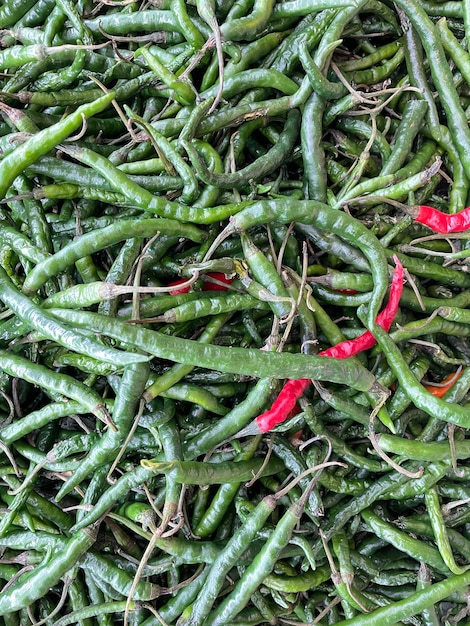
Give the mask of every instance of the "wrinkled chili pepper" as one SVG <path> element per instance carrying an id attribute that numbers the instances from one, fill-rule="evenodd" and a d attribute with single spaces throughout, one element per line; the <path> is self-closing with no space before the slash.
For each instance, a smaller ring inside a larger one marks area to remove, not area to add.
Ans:
<path id="1" fill-rule="evenodd" d="M 470 227 L 470 206 L 457 213 L 448 214 L 442 212 L 435 208 L 424 205 L 412 207 L 407 211 L 415 221 L 427 226 L 437 233 L 446 234 L 467 231 Z"/>
<path id="2" fill-rule="evenodd" d="M 229 285 L 233 282 L 234 278 L 230 278 L 226 277 L 224 273 L 218 272 L 210 272 L 206 274 L 208 278 L 214 280 L 207 280 L 204 282 L 203 289 L 205 291 L 227 291 L 227 286 L 225 285 Z"/>
<path id="3" fill-rule="evenodd" d="M 311 383 L 310 379 L 298 379 L 296 380 L 288 380 L 270 409 L 256 418 L 255 423 L 260 432 L 268 432 L 276 425 L 285 421 L 296 405 L 297 401 Z M 397 257 L 393 257 L 396 265 L 392 281 L 388 303 L 376 318 L 377 324 L 388 331 L 392 323 L 397 311 L 402 292 L 404 273 L 403 267 Z M 369 330 L 353 340 L 346 340 L 319 353 L 319 356 L 325 356 L 340 359 L 344 359 L 357 354 L 374 346 L 376 342 L 374 337 Z"/>

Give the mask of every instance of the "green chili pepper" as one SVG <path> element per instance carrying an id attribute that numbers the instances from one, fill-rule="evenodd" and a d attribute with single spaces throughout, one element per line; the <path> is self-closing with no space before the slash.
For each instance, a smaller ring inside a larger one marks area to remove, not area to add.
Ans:
<path id="1" fill-rule="evenodd" d="M 82 116 L 87 117 L 94 115 L 104 110 L 110 103 L 114 97 L 113 92 L 98 98 L 95 102 L 83 105 L 63 120 L 52 127 L 39 132 L 2 159 L 0 166 L 0 173 L 2 182 L 0 186 L 0 196 L 4 197 L 8 188 L 16 176 L 37 159 L 55 147 L 81 125 L 83 120 Z"/>
<path id="2" fill-rule="evenodd" d="M 260 471 L 266 475 L 277 473 L 284 465 L 282 461 L 271 460 L 265 466 L 261 459 L 246 460 L 248 461 L 220 462 L 213 467 L 209 464 L 200 463 L 193 461 L 162 461 L 142 460 L 141 463 L 145 469 L 170 475 L 174 481 L 184 484 L 196 484 L 200 485 L 209 484 L 220 484 L 230 482 L 235 482 L 237 483 L 249 480 Z"/>
<path id="3" fill-rule="evenodd" d="M 4 615 L 21 609 L 31 605 L 35 601 L 40 598 L 53 586 L 57 583 L 66 572 L 70 570 L 94 543 L 96 539 L 97 529 L 92 528 L 79 531 L 69 539 L 61 551 L 33 570 L 24 575 L 7 591 L 3 593 L 0 602 L 0 614 Z"/>

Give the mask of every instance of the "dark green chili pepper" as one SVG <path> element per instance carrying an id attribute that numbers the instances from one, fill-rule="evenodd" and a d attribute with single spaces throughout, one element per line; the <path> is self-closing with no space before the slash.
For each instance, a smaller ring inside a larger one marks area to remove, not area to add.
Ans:
<path id="1" fill-rule="evenodd" d="M 151 138 L 153 142 L 162 155 L 170 162 L 178 174 L 183 179 L 184 183 L 181 198 L 182 202 L 186 204 L 192 204 L 196 199 L 199 194 L 198 186 L 196 176 L 186 162 L 181 157 L 171 143 L 142 118 L 134 113 L 127 107 L 126 111 L 132 120 L 135 120 L 138 124 L 144 128 Z"/>
<path id="2" fill-rule="evenodd" d="M 257 180 L 278 169 L 290 154 L 293 148 L 298 132 L 300 117 L 298 110 L 295 109 L 289 112 L 286 123 L 277 143 L 270 150 L 268 154 L 264 155 L 252 163 L 233 173 L 227 174 L 220 174 L 211 172 L 204 164 L 197 151 L 189 142 L 183 140 L 181 143 L 189 157 L 200 178 L 209 185 L 213 185 L 220 188 L 230 189 L 234 187 L 240 187 L 244 186 L 252 180 Z"/>
<path id="3" fill-rule="evenodd" d="M 70 400 L 67 402 L 53 402 L 40 409 L 31 412 L 20 420 L 17 420 L 7 426 L 4 426 L 0 431 L 1 440 L 8 446 L 15 441 L 57 419 L 71 415 L 88 413 L 89 409 L 79 402 L 74 400 Z"/>
<path id="4" fill-rule="evenodd" d="M 271 381 L 267 378 L 262 378 L 253 387 L 242 402 L 237 405 L 222 418 L 201 431 L 193 438 L 189 438 L 184 441 L 184 450 L 185 458 L 189 460 L 193 459 L 200 455 L 205 453 L 220 443 L 225 439 L 232 436 L 243 428 L 251 419 L 257 415 L 268 399 L 271 392 Z"/>
<path id="5" fill-rule="evenodd" d="M 334 83 L 327 80 L 313 60 L 309 53 L 306 40 L 305 40 L 300 44 L 299 51 L 299 58 L 305 71 L 308 76 L 314 90 L 322 97 L 326 99 L 336 99 L 342 97 L 347 91 L 346 87 L 341 83 L 339 81 Z M 332 45 L 334 45 L 333 52 L 340 40 L 337 42 L 333 42 Z"/>
<path id="6" fill-rule="evenodd" d="M 334 450 L 336 454 L 348 462 L 355 466 L 365 468 L 373 472 L 379 472 L 383 467 L 381 463 L 375 460 L 369 459 L 357 453 L 339 437 L 322 425 L 322 421 L 316 417 L 313 408 L 305 405 L 303 406 L 306 416 L 306 421 L 314 434 L 318 435 L 322 435 L 326 437 L 331 441 Z"/>
<path id="7" fill-rule="evenodd" d="M 333 209 L 326 209 L 326 205 L 313 201 L 307 202 L 295 202 L 291 206 L 285 201 L 282 214 L 278 213 L 275 206 L 271 203 L 264 203 L 258 207 L 248 207 L 232 217 L 229 225 L 225 231 L 224 235 L 245 230 L 257 224 L 273 221 L 310 223 L 315 221 L 315 225 L 319 227 L 339 235 L 356 246 L 360 246 L 361 250 L 370 262 L 374 279 L 375 291 L 372 295 L 369 315 L 376 315 L 387 284 L 386 268 L 384 262 L 384 251 L 375 239 L 367 229 L 363 229 L 359 223 L 343 213 L 339 213 Z M 318 211 L 313 208 L 318 206 Z"/>
<path id="8" fill-rule="evenodd" d="M 108 488 L 100 498 L 91 511 L 86 513 L 83 517 L 71 530 L 74 531 L 92 524 L 98 519 L 112 506 L 131 489 L 141 485 L 152 478 L 153 474 L 151 471 L 141 466 L 137 466 L 134 470 L 129 471 L 117 480 L 112 486 Z"/>
<path id="9" fill-rule="evenodd" d="M 411 403 L 408 393 L 400 387 L 398 385 L 393 396 L 390 400 L 387 407 L 391 417 L 394 420 L 402 415 Z M 418 381 L 421 381 L 429 368 L 430 364 L 429 360 L 424 357 L 417 357 L 409 366 L 410 370 Z"/>
<path id="10" fill-rule="evenodd" d="M 353 72 L 350 77 L 354 83 L 361 85 L 362 84 L 371 85 L 386 80 L 401 64 L 405 57 L 405 52 L 403 47 L 399 47 L 397 51 L 392 58 L 386 60 L 372 68 L 360 70 Z"/>
<path id="11" fill-rule="evenodd" d="M 207 580 L 210 569 L 206 566 L 194 579 L 172 596 L 170 600 L 159 609 L 159 614 L 166 620 L 171 623 L 181 617 L 184 610 L 188 608 L 204 587 Z M 146 620 L 142 626 L 151 626 L 154 621 L 154 616 L 148 619 L 152 621 Z"/>
<path id="12" fill-rule="evenodd" d="M 58 0 L 57 4 L 77 31 L 79 36 L 79 40 L 83 41 L 84 44 L 89 45 L 93 44 L 93 38 L 90 31 L 82 20 L 76 6 L 69 0 Z"/>
<path id="13" fill-rule="evenodd" d="M 427 56 L 435 59 L 430 68 L 434 83 L 439 92 L 442 105 L 445 111 L 451 133 L 468 177 L 470 177 L 470 168 L 466 166 L 468 154 L 470 153 L 470 135 L 465 116 L 453 86 L 452 77 L 438 34 L 430 19 L 420 5 L 413 0 L 406 2 L 400 0 L 397 4 L 406 15 L 409 21 L 413 26 L 420 39 Z"/>
<path id="14" fill-rule="evenodd" d="M 265 87 L 275 88 L 285 95 L 292 95 L 298 90 L 298 85 L 284 74 L 274 69 L 262 68 L 241 71 L 230 76 L 225 76 L 224 84 L 221 96 L 227 99 L 238 95 L 241 91 L 245 91 L 254 87 L 260 88 Z M 211 87 L 200 94 L 200 98 L 211 98 L 216 95 L 217 85 Z"/>
<path id="15" fill-rule="evenodd" d="M 421 127 L 423 118 L 428 109 L 426 103 L 422 100 L 410 100 L 405 106 L 400 124 L 397 129 L 394 142 L 390 156 L 383 166 L 380 175 L 384 175 L 396 172 L 404 163 L 411 151 L 412 144 Z"/>
<path id="16" fill-rule="evenodd" d="M 0 21 L 2 24 L 4 29 L 5 28 L 12 26 L 27 14 L 28 11 L 36 4 L 37 0 L 27 0 L 20 5 L 16 4 L 12 1 L 6 2 L 2 5 L 0 12 Z"/>
<path id="17" fill-rule="evenodd" d="M 397 499 L 397 500 L 414 497 L 423 493 L 438 482 L 447 472 L 450 466 L 451 462 L 449 459 L 443 461 L 429 462 L 425 468 L 423 476 L 414 479 L 407 484 L 404 484 L 393 487 L 387 492 L 387 499 Z"/>
<path id="18" fill-rule="evenodd" d="M 174 366 L 162 374 L 155 380 L 153 381 L 145 391 L 143 396 L 145 401 L 149 402 L 163 392 L 166 391 L 185 376 L 191 372 L 194 364 L 177 362 Z M 199 337 L 198 344 L 202 345 L 211 343 L 224 324 L 230 317 L 231 313 L 222 313 L 211 318 L 206 325 L 205 329 Z"/>
<path id="19" fill-rule="evenodd" d="M 372 531 L 396 547 L 400 550 L 413 557 L 423 561 L 442 574 L 449 575 L 449 570 L 437 549 L 421 541 L 407 535 L 391 524 L 387 521 L 383 520 L 370 509 L 367 509 L 361 512 L 363 518 Z"/>
<path id="20" fill-rule="evenodd" d="M 44 197 L 50 198 L 59 197 L 59 191 L 65 197 L 68 189 L 70 197 L 78 196 L 81 189 L 84 195 L 89 188 L 100 189 L 104 192 L 111 192 L 112 188 L 103 177 L 88 168 L 49 156 L 44 156 L 26 169 L 26 175 L 43 174 L 57 181 L 63 181 L 63 186 L 45 185 L 35 188 L 31 191 L 33 198 L 40 199 Z M 134 167 L 122 168 L 122 172 L 131 169 L 129 179 L 141 185 L 148 190 L 156 193 L 173 189 L 178 189 L 184 187 L 184 181 L 178 176 L 169 176 L 161 174 L 157 176 L 147 175 L 147 171 L 139 171 L 139 166 Z M 134 175 L 133 169 L 138 170 Z M 149 164 L 152 165 L 152 159 Z M 153 170 L 150 174 L 154 174 Z"/>
<path id="21" fill-rule="evenodd" d="M 91 572 L 93 576 L 98 583 L 101 581 L 110 589 L 124 597 L 128 596 L 133 583 L 133 579 L 131 575 L 123 570 L 111 560 L 93 551 L 88 551 L 83 557 L 80 562 L 80 567 Z M 134 593 L 137 600 L 142 600 L 147 601 L 157 598 L 162 592 L 162 588 L 157 584 L 143 580 L 139 580 L 135 588 Z"/>
<path id="22" fill-rule="evenodd" d="M 29 233 L 32 243 L 44 252 L 48 253 L 52 252 L 52 245 L 51 230 L 46 218 L 42 207 L 40 203 L 32 199 L 24 198 L 23 203 L 27 211 L 27 220 Z M 32 189 L 29 183 L 23 176 L 18 176 L 14 182 L 15 189 L 20 193 L 28 192 Z"/>

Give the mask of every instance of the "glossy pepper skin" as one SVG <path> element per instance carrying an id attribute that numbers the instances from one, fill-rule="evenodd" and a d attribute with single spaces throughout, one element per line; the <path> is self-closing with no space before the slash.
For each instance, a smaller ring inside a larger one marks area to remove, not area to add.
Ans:
<path id="1" fill-rule="evenodd" d="M 448 234 L 467 231 L 470 227 L 470 206 L 457 213 L 450 214 L 444 213 L 430 206 L 422 205 L 417 207 L 412 211 L 412 215 L 415 221 L 427 226 L 437 233 L 444 234 Z"/>

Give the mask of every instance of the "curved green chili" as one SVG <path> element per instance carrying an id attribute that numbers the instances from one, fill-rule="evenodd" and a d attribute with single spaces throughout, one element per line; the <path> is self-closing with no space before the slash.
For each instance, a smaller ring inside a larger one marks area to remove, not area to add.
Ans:
<path id="1" fill-rule="evenodd" d="M 51 313 L 80 327 L 103 333 L 120 341 L 124 341 L 155 356 L 188 365 L 196 365 L 224 372 L 235 372 L 257 377 L 272 376 L 278 378 L 298 378 L 302 374 L 314 379 L 331 379 L 331 382 L 339 382 L 361 390 L 368 390 L 374 388 L 375 378 L 368 370 L 358 368 L 358 364 L 351 365 L 347 360 L 339 361 L 308 355 L 266 352 L 235 347 L 227 348 L 221 346 L 201 344 L 195 341 L 183 339 L 179 337 L 168 337 L 162 333 L 132 326 L 118 320 L 111 320 L 107 317 L 92 313 L 62 309 L 51 309 Z"/>
<path id="2" fill-rule="evenodd" d="M 33 135 L 24 143 L 18 146 L 0 161 L 0 197 L 4 197 L 6 192 L 16 176 L 37 159 L 48 152 L 83 124 L 83 117 L 89 117 L 106 109 L 114 98 L 114 93 L 111 92 L 97 99 L 93 102 L 79 107 L 62 121 Z"/>

